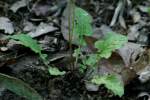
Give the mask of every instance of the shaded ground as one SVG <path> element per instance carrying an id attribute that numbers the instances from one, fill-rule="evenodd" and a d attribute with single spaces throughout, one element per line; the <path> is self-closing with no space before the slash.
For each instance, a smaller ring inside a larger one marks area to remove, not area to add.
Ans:
<path id="1" fill-rule="evenodd" d="M 77 71 L 71 72 L 69 67 L 66 66 L 68 65 L 61 62 L 66 61 L 60 56 L 54 56 L 57 54 L 68 51 L 69 46 L 67 40 L 65 40 L 63 36 L 65 31 L 67 29 L 61 29 L 63 12 L 67 4 L 66 0 L 44 0 L 46 1 L 38 0 L 27 0 L 27 3 L 21 2 L 18 6 L 12 6 L 18 1 L 12 0 L 0 0 L 0 12 L 1 10 L 0 18 L 8 18 L 13 24 L 13 26 L 8 25 L 8 23 L 4 23 L 5 28 L 0 31 L 0 72 L 16 77 L 22 80 L 27 83 L 36 90 L 41 95 L 47 100 L 139 100 L 148 100 L 149 93 L 150 88 L 149 81 L 142 83 L 138 80 L 138 76 L 131 81 L 125 88 L 125 95 L 121 98 L 114 96 L 107 89 L 101 86 L 98 92 L 91 92 L 86 89 L 84 81 L 84 76 Z M 150 23 L 150 15 L 142 9 L 148 9 L 143 7 L 150 7 L 150 1 L 148 0 L 136 2 L 132 1 L 131 5 L 125 3 L 122 18 L 119 23 L 118 17 L 116 23 L 112 23 L 112 18 L 118 3 L 118 0 L 87 0 L 92 2 L 90 4 L 85 0 L 77 0 L 77 4 L 89 12 L 93 17 L 94 21 L 93 22 L 94 30 L 95 34 L 100 28 L 103 25 L 110 27 L 109 25 L 112 24 L 111 28 L 115 31 L 124 34 L 128 35 L 130 41 L 148 48 L 150 43 L 149 39 L 150 29 L 149 31 Z M 49 60 L 56 64 L 63 66 L 60 68 L 69 71 L 65 76 L 56 77 L 50 76 L 39 57 L 27 48 L 13 44 L 13 42 L 3 41 L 3 37 L 7 36 L 9 34 L 15 34 L 18 32 L 24 32 L 29 34 L 38 40 L 44 50 L 43 52 L 49 54 Z M 26 100 L 22 97 L 20 97 L 13 93 L 7 90 L 5 90 L 0 96 L 0 100 Z M 143 92 L 148 94 L 141 95 L 141 98 L 137 96 Z M 8 50 L 4 51 L 2 47 L 6 47 Z M 44 32 L 40 32 L 41 26 Z M 3 21 L 0 19 L 0 25 Z M 74 44 L 74 48 L 76 47 Z"/>

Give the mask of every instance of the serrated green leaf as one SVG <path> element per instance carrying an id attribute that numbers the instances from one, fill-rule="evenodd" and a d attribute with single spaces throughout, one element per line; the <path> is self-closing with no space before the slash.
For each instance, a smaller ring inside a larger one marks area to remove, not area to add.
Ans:
<path id="1" fill-rule="evenodd" d="M 111 32 L 109 33 L 107 33 L 103 40 L 100 40 L 96 41 L 95 46 L 98 50 L 100 58 L 101 57 L 106 58 L 106 59 L 110 57 L 113 51 L 122 47 L 124 43 L 125 44 L 127 41 L 127 37 L 120 34 L 115 33 Z"/>
<path id="2" fill-rule="evenodd" d="M 29 100 L 43 100 L 41 96 L 32 88 L 27 84 L 20 80 L 14 77 L 13 77 L 3 74 L 0 73 L 0 86 L 1 86 L 15 93 L 20 96 L 24 97 Z"/>
<path id="3" fill-rule="evenodd" d="M 60 71 L 58 68 L 54 67 L 49 67 L 48 72 L 49 70 L 50 75 L 56 76 L 61 75 L 63 75 L 67 73 L 64 71 Z"/>
<path id="4" fill-rule="evenodd" d="M 105 75 L 103 76 L 96 76 L 92 79 L 92 83 L 99 85 L 105 84 L 103 85 L 107 86 L 105 87 L 111 90 L 114 94 L 120 96 L 121 97 L 124 93 L 124 87 L 123 83 L 117 75 Z"/>

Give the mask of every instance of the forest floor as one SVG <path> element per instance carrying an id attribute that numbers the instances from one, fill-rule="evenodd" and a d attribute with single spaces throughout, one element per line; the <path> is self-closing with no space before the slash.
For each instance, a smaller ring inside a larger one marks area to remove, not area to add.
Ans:
<path id="1" fill-rule="evenodd" d="M 149 64 L 144 65 L 140 65 L 140 68 L 135 68 L 133 73 L 137 73 L 133 78 L 131 73 L 126 73 L 127 81 L 125 87 L 125 94 L 121 97 L 115 96 L 103 86 L 99 86 L 98 91 L 89 91 L 84 80 L 87 74 L 80 74 L 80 72 L 76 70 L 74 71 L 70 70 L 72 69 L 68 64 L 69 46 L 69 42 L 66 38 L 68 27 L 65 23 L 68 23 L 67 18 L 63 13 L 67 6 L 67 0 L 0 0 L 0 66 L 0 73 L 6 74 L 17 78 L 23 81 L 28 84 L 33 88 L 46 100 L 150 100 L 150 71 Z M 124 60 L 126 64 L 129 64 L 133 57 L 140 63 L 146 62 L 149 63 L 149 58 L 144 58 L 144 61 L 139 60 L 141 56 L 146 55 L 149 57 L 150 35 L 150 0 L 76 0 L 76 5 L 82 8 L 88 12 L 92 16 L 93 20 L 93 28 L 95 36 L 99 36 L 100 32 L 107 32 L 110 30 L 127 36 L 129 43 L 134 44 L 128 47 L 129 51 L 124 50 L 122 55 Z M 41 46 L 43 50 L 42 52 L 48 54 L 48 60 L 53 64 L 59 67 L 61 66 L 61 70 L 67 71 L 66 75 L 60 76 L 51 76 L 46 69 L 39 56 L 27 48 L 18 44 L 12 40 L 8 41 L 4 38 L 9 35 L 19 34 L 17 33 L 23 33 L 29 35 L 38 41 Z M 2 91 L 0 90 L 0 100 L 27 100 L 6 89 Z M 73 49 L 77 47 L 76 40 L 73 43 Z M 141 48 L 149 52 L 144 53 L 141 51 Z M 141 76 L 144 73 L 145 76 Z M 140 75 L 142 79 L 139 79 Z"/>

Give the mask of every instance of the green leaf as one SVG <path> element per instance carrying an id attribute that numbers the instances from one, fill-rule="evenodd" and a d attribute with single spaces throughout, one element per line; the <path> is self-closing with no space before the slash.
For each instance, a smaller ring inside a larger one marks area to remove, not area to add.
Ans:
<path id="1" fill-rule="evenodd" d="M 80 48 L 78 48 L 74 50 L 73 57 L 77 57 L 82 54 L 82 52 Z"/>
<path id="2" fill-rule="evenodd" d="M 149 7 L 147 12 L 150 14 L 150 7 Z"/>
<path id="3" fill-rule="evenodd" d="M 84 73 L 87 67 L 83 64 L 79 64 L 79 71 L 82 73 Z"/>
<path id="4" fill-rule="evenodd" d="M 30 48 L 36 53 L 40 53 L 42 49 L 38 44 L 36 40 L 32 39 L 33 38 L 28 35 L 24 34 L 17 34 L 19 35 L 14 35 L 9 37 L 12 38 L 12 39 L 20 41 L 22 44 L 23 45 Z"/>
<path id="5" fill-rule="evenodd" d="M 120 34 L 115 33 L 111 32 L 109 33 L 107 33 L 103 40 L 100 40 L 96 41 L 95 46 L 98 50 L 99 54 L 100 57 L 105 58 L 106 58 L 106 59 L 110 57 L 113 51 L 122 47 L 124 43 L 125 44 L 127 41 L 127 37 Z"/>
<path id="6" fill-rule="evenodd" d="M 64 71 L 60 71 L 58 68 L 54 67 L 49 67 L 49 70 L 48 68 L 50 75 L 56 76 L 61 75 L 63 75 L 67 73 Z"/>
<path id="7" fill-rule="evenodd" d="M 92 79 L 92 83 L 94 83 L 98 85 L 102 85 L 103 84 L 109 89 L 116 95 L 117 95 L 121 97 L 124 93 L 124 87 L 123 83 L 117 75 L 106 75 L 102 76 L 96 76 Z"/>
<path id="8" fill-rule="evenodd" d="M 90 54 L 90 56 L 84 61 L 86 65 L 88 65 L 94 67 L 95 67 L 95 65 L 98 61 L 97 55 L 95 54 Z"/>
<path id="9" fill-rule="evenodd" d="M 36 53 L 38 53 L 42 59 L 46 59 L 47 55 L 45 54 L 43 54 L 41 53 L 42 49 L 36 40 L 32 39 L 33 38 L 28 35 L 24 34 L 16 34 L 18 35 L 9 36 L 9 38 L 16 40 L 21 42 L 22 44 L 23 45 L 30 48 L 30 49 Z"/>
<path id="10" fill-rule="evenodd" d="M 89 12 L 87 12 L 81 8 L 77 7 L 75 7 L 75 18 L 74 23 L 73 34 L 74 34 L 80 39 L 82 40 L 80 40 L 81 44 L 85 44 L 84 43 L 83 35 L 88 35 L 89 36 L 93 34 L 92 25 L 91 26 L 92 21 L 92 17 L 87 13 Z"/>
<path id="11" fill-rule="evenodd" d="M 87 12 L 81 8 L 77 7 L 75 9 L 75 17 L 74 28 L 74 32 L 73 33 L 80 35 L 92 35 L 93 31 L 91 25 L 92 21 L 92 17 L 87 13 L 89 12 Z"/>
<path id="12" fill-rule="evenodd" d="M 0 85 L 5 88 L 23 97 L 24 97 L 29 100 L 43 100 L 41 96 L 32 88 L 27 84 L 20 80 L 16 78 L 3 74 L 0 73 Z"/>

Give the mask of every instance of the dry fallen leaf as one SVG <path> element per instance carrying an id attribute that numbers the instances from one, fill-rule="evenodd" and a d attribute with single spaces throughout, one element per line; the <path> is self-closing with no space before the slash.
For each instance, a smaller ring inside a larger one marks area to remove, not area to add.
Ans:
<path id="1" fill-rule="evenodd" d="M 0 30 L 4 30 L 4 32 L 10 34 L 14 33 L 14 29 L 13 24 L 7 17 L 0 17 Z"/>
<path id="2" fill-rule="evenodd" d="M 27 6 L 27 4 L 32 0 L 21 0 L 16 2 L 9 8 L 15 13 L 21 8 Z"/>
<path id="3" fill-rule="evenodd" d="M 54 31 L 58 30 L 58 28 L 46 23 L 41 22 L 39 25 L 39 27 L 38 25 L 35 29 L 28 33 L 28 35 L 29 35 L 34 38 L 35 37 L 36 37 L 46 34 L 50 32 L 54 32 Z"/>

